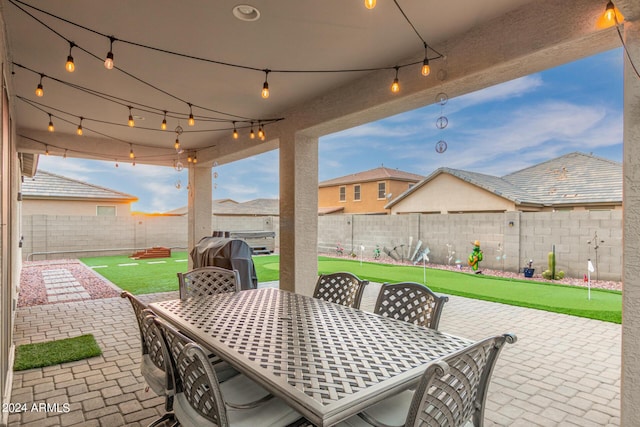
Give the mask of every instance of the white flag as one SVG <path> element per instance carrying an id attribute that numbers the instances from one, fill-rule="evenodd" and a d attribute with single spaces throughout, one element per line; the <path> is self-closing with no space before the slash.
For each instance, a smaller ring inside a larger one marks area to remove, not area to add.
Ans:
<path id="1" fill-rule="evenodd" d="M 594 272 L 595 270 L 593 265 L 591 261 L 592 260 L 588 260 L 588 271 L 590 272 Z"/>

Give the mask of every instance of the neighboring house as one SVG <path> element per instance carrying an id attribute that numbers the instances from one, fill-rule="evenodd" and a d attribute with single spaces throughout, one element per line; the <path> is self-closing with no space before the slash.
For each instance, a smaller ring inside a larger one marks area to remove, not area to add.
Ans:
<path id="1" fill-rule="evenodd" d="M 273 199 L 261 198 L 243 202 L 238 202 L 232 199 L 217 199 L 212 201 L 212 215 L 219 216 L 248 216 L 252 217 L 261 216 L 279 216 L 279 199 Z M 186 215 L 188 210 L 186 206 L 184 206 L 165 213 L 172 215 Z"/>
<path id="2" fill-rule="evenodd" d="M 328 180 L 319 183 L 318 206 L 320 215 L 334 213 L 357 214 L 386 214 L 389 212 L 384 206 L 394 197 L 404 192 L 425 178 L 420 175 L 383 167 L 373 169 Z"/>
<path id="3" fill-rule="evenodd" d="M 464 213 L 487 212 L 525 211 L 592 210 L 605 210 L 622 209 L 622 167 L 620 163 L 591 155 L 574 152 L 501 177 L 448 168 L 439 168 L 425 179 L 386 205 L 392 214 L 415 213 Z"/>
<path id="4" fill-rule="evenodd" d="M 129 216 L 131 211 L 131 203 L 139 200 L 135 196 L 65 177 L 41 170 L 38 170 L 32 178 L 24 178 L 21 195 L 22 199 L 22 215 L 67 215 L 90 216 Z"/>

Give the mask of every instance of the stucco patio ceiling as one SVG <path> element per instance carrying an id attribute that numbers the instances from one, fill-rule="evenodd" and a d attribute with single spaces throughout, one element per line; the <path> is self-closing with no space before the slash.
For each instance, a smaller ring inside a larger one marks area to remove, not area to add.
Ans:
<path id="1" fill-rule="evenodd" d="M 442 84 L 441 68 L 455 76 L 451 68 L 465 62 L 456 51 L 467 36 L 478 40 L 479 46 L 464 45 L 488 63 L 501 62 L 505 47 L 496 42 L 522 42 L 523 35 L 513 34 L 514 40 L 504 40 L 504 28 L 535 27 L 535 20 L 549 22 L 541 13 L 557 14 L 555 2 L 523 0 L 397 0 L 422 38 L 448 58 L 432 61 L 434 71 L 430 77 L 420 77 L 420 65 L 400 69 L 399 79 L 408 92 L 393 95 L 388 89 L 394 77 L 394 69 L 366 72 L 305 73 L 269 73 L 270 98 L 262 100 L 260 93 L 266 75 L 261 70 L 335 70 L 392 67 L 424 58 L 424 45 L 391 0 L 379 0 L 376 9 L 366 10 L 362 0 L 285 1 L 248 0 L 260 13 L 260 19 L 247 23 L 234 17 L 233 7 L 245 1 L 152 1 L 118 2 L 63 0 L 27 3 L 104 35 L 99 35 L 51 17 L 16 0 L 2 0 L 8 34 L 13 73 L 5 72 L 13 82 L 19 151 L 42 154 L 47 147 L 52 154 L 77 157 L 126 160 L 132 148 L 138 163 L 171 165 L 178 157 L 174 149 L 178 120 L 184 131 L 180 138 L 184 159 L 188 153 L 196 153 L 201 164 L 230 161 L 277 147 L 277 137 L 283 128 L 304 129 L 307 123 L 299 118 L 329 94 L 339 94 L 325 103 L 329 109 L 341 93 L 354 104 L 350 111 L 370 108 L 388 100 Z M 604 9 L 605 1 L 570 0 L 570 6 L 591 19 Z M 249 140 L 246 119 L 253 119 L 256 133 L 260 120 L 283 118 L 279 123 L 266 125 L 267 141 Z M 256 69 L 223 66 L 133 46 L 119 40 L 126 40 L 165 50 Z M 109 48 L 108 36 L 116 37 L 112 51 L 116 68 L 107 71 L 103 62 Z M 66 85 L 55 79 L 118 98 L 117 104 Z M 397 112 L 426 104 L 425 100 L 408 99 L 388 112 Z M 78 45 L 72 49 L 76 70 L 72 74 L 64 70 L 65 61 L 70 50 L 69 40 Z M 595 31 L 584 21 L 566 31 L 584 34 Z M 612 36 L 607 43 L 593 42 L 595 51 L 613 47 Z M 43 73 L 44 97 L 37 97 L 34 92 L 39 81 Z M 167 131 L 161 132 L 162 110 L 169 111 Z M 128 109 L 131 105 L 136 127 L 127 127 Z M 52 113 L 56 132 L 47 132 L 48 113 Z M 240 138 L 234 141 L 230 120 L 236 120 Z M 188 126 L 189 102 L 196 119 L 195 127 Z M 359 122 L 380 118 L 383 113 L 364 115 Z M 378 87 L 374 100 L 365 88 L 374 84 Z M 82 116 L 84 136 L 74 134 Z M 202 116 L 226 119 L 223 123 L 203 120 Z M 491 82 L 478 80 L 475 89 Z M 501 29 L 502 33 L 491 34 L 491 28 Z M 497 44 L 482 44 L 493 38 Z M 222 115 L 199 107 L 227 113 Z M 556 29 L 563 23 L 551 23 Z"/>

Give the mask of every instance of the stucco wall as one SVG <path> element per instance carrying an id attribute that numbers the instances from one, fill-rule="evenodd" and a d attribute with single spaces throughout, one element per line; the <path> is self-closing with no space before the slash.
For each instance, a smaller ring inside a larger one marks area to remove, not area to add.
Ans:
<path id="1" fill-rule="evenodd" d="M 341 202 L 339 199 L 339 189 L 342 185 L 319 188 L 318 195 L 318 203 L 319 207 L 344 207 L 343 213 L 386 213 L 389 211 L 383 207 L 390 201 L 386 198 L 378 199 L 378 183 L 385 182 L 386 194 L 392 194 L 392 197 L 396 197 L 405 191 L 409 189 L 409 182 L 392 180 L 378 180 L 380 181 L 353 183 L 344 185 L 346 192 L 346 200 Z M 354 200 L 354 185 L 360 185 L 360 200 Z"/>
<path id="2" fill-rule="evenodd" d="M 87 216 L 97 216 L 97 206 L 116 206 L 116 216 L 130 216 L 130 203 L 115 202 L 109 201 L 92 201 L 50 200 L 46 200 L 24 199 L 22 205 L 23 215 L 37 215 L 45 212 L 49 215 L 64 215 Z"/>
<path id="3" fill-rule="evenodd" d="M 440 174 L 426 184 L 416 190 L 408 197 L 400 201 L 391 208 L 391 214 L 397 214 L 411 212 L 434 213 L 463 212 L 500 211 L 515 211 L 515 204 L 511 201 L 479 188 L 449 174 Z"/>

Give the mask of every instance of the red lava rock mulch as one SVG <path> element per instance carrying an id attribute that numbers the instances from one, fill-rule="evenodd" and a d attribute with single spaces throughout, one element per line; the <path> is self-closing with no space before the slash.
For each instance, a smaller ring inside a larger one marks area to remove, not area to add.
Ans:
<path id="1" fill-rule="evenodd" d="M 73 276 L 85 289 L 92 299 L 109 298 L 119 296 L 120 292 L 104 279 L 95 273 L 79 261 L 71 259 L 64 259 L 60 260 L 40 261 L 27 261 L 23 262 L 20 281 L 20 289 L 18 303 L 18 307 L 24 307 L 37 305 L 50 304 L 47 299 L 46 289 L 44 283 L 42 272 L 46 270 L 65 269 L 69 271 Z M 74 300 L 67 300 L 59 302 L 68 302 Z"/>

